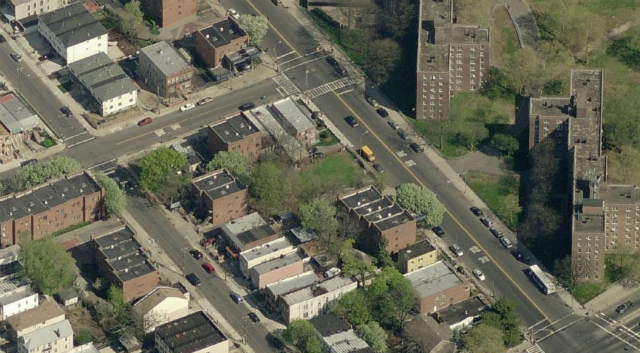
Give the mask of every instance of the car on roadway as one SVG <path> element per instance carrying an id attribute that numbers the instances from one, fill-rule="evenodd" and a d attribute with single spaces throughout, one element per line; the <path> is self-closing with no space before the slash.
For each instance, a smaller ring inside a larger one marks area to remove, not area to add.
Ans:
<path id="1" fill-rule="evenodd" d="M 243 302 L 244 301 L 242 296 L 240 294 L 236 293 L 231 293 L 230 296 L 235 303 L 238 304 Z"/>
<path id="2" fill-rule="evenodd" d="M 185 277 L 189 283 L 196 287 L 200 285 L 201 283 L 201 281 L 198 276 L 194 273 L 191 273 L 185 276 Z"/>
<path id="3" fill-rule="evenodd" d="M 385 172 L 384 171 L 384 169 L 382 165 L 378 163 L 373 163 L 372 167 L 378 172 L 381 173 Z"/>
<path id="4" fill-rule="evenodd" d="M 486 279 L 484 273 L 478 269 L 474 269 L 472 272 L 480 281 L 484 281 Z"/>
<path id="5" fill-rule="evenodd" d="M 410 144 L 410 147 L 414 152 L 419 153 L 424 151 L 424 147 L 414 142 Z"/>
<path id="6" fill-rule="evenodd" d="M 634 305 L 633 302 L 629 301 L 626 302 L 618 306 L 615 311 L 619 314 L 623 314 L 625 312 Z"/>
<path id="7" fill-rule="evenodd" d="M 228 10 L 228 14 L 235 20 L 238 20 L 239 16 L 238 12 L 235 9 L 231 8 Z"/>
<path id="8" fill-rule="evenodd" d="M 513 247 L 513 243 L 507 238 L 505 236 L 501 236 L 499 239 L 500 243 L 507 249 L 509 249 Z"/>
<path id="9" fill-rule="evenodd" d="M 492 226 L 492 221 L 485 217 L 480 217 L 480 220 L 482 224 L 489 228 Z"/>
<path id="10" fill-rule="evenodd" d="M 408 133 L 402 129 L 398 129 L 398 134 L 403 140 L 407 140 L 409 137 Z"/>
<path id="11" fill-rule="evenodd" d="M 256 108 L 255 107 L 255 104 L 252 102 L 246 102 L 239 106 L 238 109 L 242 111 L 245 111 Z"/>
<path id="12" fill-rule="evenodd" d="M 10 55 L 13 60 L 17 62 L 21 62 L 22 60 L 22 55 L 17 53 L 11 53 Z"/>
<path id="13" fill-rule="evenodd" d="M 521 261 L 523 259 L 523 255 L 520 251 L 514 250 L 511 253 L 514 258 L 519 261 Z"/>
<path id="14" fill-rule="evenodd" d="M 389 126 L 394 129 L 397 130 L 399 129 L 399 124 L 393 121 L 388 121 Z"/>
<path id="15" fill-rule="evenodd" d="M 253 323 L 259 323 L 260 321 L 260 319 L 258 315 L 252 312 L 251 311 L 248 315 L 248 316 Z"/>
<path id="16" fill-rule="evenodd" d="M 213 98 L 209 97 L 207 97 L 202 99 L 197 102 L 197 105 L 200 106 L 204 105 L 213 101 Z"/>
<path id="17" fill-rule="evenodd" d="M 381 108 L 376 109 L 376 111 L 378 114 L 380 116 L 384 118 L 390 117 L 389 116 L 389 114 L 386 109 L 379 107 Z"/>
<path id="18" fill-rule="evenodd" d="M 352 115 L 348 115 L 350 116 L 345 117 L 345 121 L 352 127 L 354 128 L 359 126 L 359 124 L 355 117 L 352 116 Z"/>
<path id="19" fill-rule="evenodd" d="M 456 244 L 454 244 L 449 247 L 452 252 L 458 257 L 460 257 L 464 255 L 462 248 Z"/>
<path id="20" fill-rule="evenodd" d="M 444 230 L 439 226 L 435 226 L 437 227 L 433 227 L 432 230 L 438 237 L 443 238 L 446 234 Z"/>
<path id="21" fill-rule="evenodd" d="M 5 43 L 7 41 L 5 37 L 2 35 L 0 35 L 0 43 Z"/>
<path id="22" fill-rule="evenodd" d="M 483 216 L 483 212 L 477 207 L 474 206 L 470 208 L 471 212 L 478 217 L 482 217 Z"/>
<path id="23" fill-rule="evenodd" d="M 38 160 L 36 159 L 30 159 L 25 161 L 24 161 L 20 163 L 20 166 L 23 167 L 34 165 L 38 163 Z"/>
<path id="24" fill-rule="evenodd" d="M 138 126 L 143 126 L 151 124 L 153 120 L 151 117 L 147 117 L 137 122 Z"/>
<path id="25" fill-rule="evenodd" d="M 188 252 L 194 257 L 194 259 L 198 260 L 202 258 L 203 256 L 203 255 L 199 250 L 193 249 Z"/>
<path id="26" fill-rule="evenodd" d="M 191 109 L 195 107 L 195 104 L 191 103 L 188 103 L 186 104 L 181 107 L 180 106 L 180 111 L 183 112 Z"/>
<path id="27" fill-rule="evenodd" d="M 490 228 L 489 230 L 494 236 L 498 238 L 502 236 L 502 232 L 499 230 L 495 228 Z"/>
<path id="28" fill-rule="evenodd" d="M 367 101 L 368 103 L 375 108 L 379 107 L 379 103 L 376 99 L 369 97 L 368 96 Z"/>
<path id="29" fill-rule="evenodd" d="M 215 273 L 215 269 L 212 264 L 207 262 L 202 264 L 203 269 L 208 273 L 211 274 Z"/>
<path id="30" fill-rule="evenodd" d="M 338 61 L 332 56 L 328 56 L 327 55 L 326 60 L 331 66 L 334 66 L 339 65 Z"/>
<path id="31" fill-rule="evenodd" d="M 60 111 L 68 117 L 72 116 L 73 114 L 69 107 L 67 106 L 63 106 L 65 107 L 60 108 Z"/>

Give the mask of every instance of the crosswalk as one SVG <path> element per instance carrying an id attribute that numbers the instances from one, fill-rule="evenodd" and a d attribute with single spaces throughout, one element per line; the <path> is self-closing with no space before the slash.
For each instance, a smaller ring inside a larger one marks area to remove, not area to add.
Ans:
<path id="1" fill-rule="evenodd" d="M 538 344 L 534 344 L 536 345 L 530 347 L 525 350 L 526 352 L 527 353 L 545 353 L 542 349 Z"/>
<path id="2" fill-rule="evenodd" d="M 296 95 L 302 93 L 284 73 L 283 73 L 273 77 L 273 79 L 287 96 Z"/>
<path id="3" fill-rule="evenodd" d="M 309 90 L 304 93 L 312 99 L 325 94 L 342 88 L 356 83 L 355 80 L 349 77 L 346 77 L 341 79 L 324 84 L 315 88 Z"/>

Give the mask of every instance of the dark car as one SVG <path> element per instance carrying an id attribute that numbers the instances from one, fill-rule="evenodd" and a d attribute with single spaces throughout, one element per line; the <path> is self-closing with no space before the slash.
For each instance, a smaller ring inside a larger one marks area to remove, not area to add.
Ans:
<path id="1" fill-rule="evenodd" d="M 188 252 L 196 259 L 201 259 L 203 256 L 203 254 L 199 251 L 195 249 L 193 249 Z"/>
<path id="2" fill-rule="evenodd" d="M 523 260 L 523 254 L 520 252 L 516 250 L 513 250 L 511 253 L 514 257 L 516 260 L 521 261 Z"/>
<path id="3" fill-rule="evenodd" d="M 407 140 L 409 137 L 408 133 L 405 131 L 401 129 L 398 130 L 398 134 L 403 140 Z"/>
<path id="4" fill-rule="evenodd" d="M 444 230 L 439 226 L 432 228 L 432 230 L 435 234 L 441 238 L 443 238 L 445 235 L 446 234 Z"/>
<path id="5" fill-rule="evenodd" d="M 493 224 L 492 221 L 485 217 L 481 217 L 480 219 L 481 223 L 487 227 L 487 228 L 491 228 L 492 224 Z"/>
<path id="6" fill-rule="evenodd" d="M 381 117 L 385 118 L 389 117 L 389 113 L 383 108 L 380 108 L 376 109 L 376 111 Z"/>
<path id="7" fill-rule="evenodd" d="M 260 321 L 260 319 L 258 315 L 252 312 L 248 314 L 248 316 L 254 324 L 255 323 L 259 323 Z"/>
<path id="8" fill-rule="evenodd" d="M 412 143 L 411 142 L 410 147 L 414 152 L 419 153 L 424 151 L 424 147 L 416 143 Z"/>
<path id="9" fill-rule="evenodd" d="M 11 53 L 10 55 L 13 60 L 17 62 L 21 62 L 22 60 L 22 56 L 20 54 L 16 53 Z"/>
<path id="10" fill-rule="evenodd" d="M 382 173 L 384 172 L 384 169 L 381 164 L 377 163 L 374 163 L 372 166 L 377 172 Z"/>
<path id="11" fill-rule="evenodd" d="M 493 228 L 490 228 L 489 230 L 494 236 L 500 238 L 498 237 L 502 236 L 502 232 L 497 229 Z"/>
<path id="12" fill-rule="evenodd" d="M 194 273 L 191 273 L 185 276 L 189 283 L 196 287 L 200 285 L 201 283 L 201 281 L 198 276 Z"/>
<path id="13" fill-rule="evenodd" d="M 0 35 L 0 43 L 5 43 L 7 41 L 5 37 L 2 35 Z"/>
<path id="14" fill-rule="evenodd" d="M 20 166 L 23 167 L 34 165 L 38 163 L 37 159 L 31 159 L 24 161 L 20 163 Z"/>
<path id="15" fill-rule="evenodd" d="M 68 117 L 72 116 L 73 114 L 69 107 L 67 106 L 63 106 L 65 107 L 60 108 L 60 111 Z"/>
<path id="16" fill-rule="evenodd" d="M 633 302 L 629 301 L 626 301 L 628 302 L 622 304 L 617 307 L 615 311 L 619 314 L 623 314 L 625 312 L 630 308 L 633 306 Z"/>
<path id="17" fill-rule="evenodd" d="M 153 121 L 151 117 L 148 117 L 143 119 L 138 122 L 138 126 L 144 126 L 152 123 L 152 121 Z"/>
<path id="18" fill-rule="evenodd" d="M 470 208 L 471 212 L 478 217 L 482 217 L 483 216 L 483 212 L 479 208 L 474 206 Z"/>
<path id="19" fill-rule="evenodd" d="M 231 293 L 230 296 L 235 303 L 238 304 L 242 302 L 243 302 L 243 297 L 239 294 L 235 293 Z"/>
<path id="20" fill-rule="evenodd" d="M 326 60 L 331 66 L 334 66 L 339 65 L 338 61 L 332 56 L 328 56 L 327 55 Z"/>
<path id="21" fill-rule="evenodd" d="M 346 117 L 345 120 L 350 126 L 355 128 L 355 127 L 359 126 L 359 124 L 355 117 L 354 117 L 350 115 Z"/>
<path id="22" fill-rule="evenodd" d="M 249 110 L 255 108 L 255 104 L 252 102 L 248 102 L 243 104 L 238 107 L 239 110 L 244 111 Z"/>
<path id="23" fill-rule="evenodd" d="M 347 76 L 347 72 L 342 66 L 338 64 L 338 65 L 333 66 L 336 72 L 342 76 Z"/>

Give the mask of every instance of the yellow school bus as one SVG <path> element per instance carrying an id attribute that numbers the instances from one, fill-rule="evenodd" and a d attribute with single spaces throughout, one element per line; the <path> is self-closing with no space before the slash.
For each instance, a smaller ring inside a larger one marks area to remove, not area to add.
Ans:
<path id="1" fill-rule="evenodd" d="M 361 147 L 360 152 L 361 156 L 367 160 L 367 161 L 371 162 L 375 161 L 375 156 L 372 150 L 366 145 L 365 145 Z"/>

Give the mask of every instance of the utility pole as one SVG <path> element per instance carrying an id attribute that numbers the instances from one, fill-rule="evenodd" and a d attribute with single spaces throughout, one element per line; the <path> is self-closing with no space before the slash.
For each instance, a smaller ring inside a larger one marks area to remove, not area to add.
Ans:
<path id="1" fill-rule="evenodd" d="M 282 41 L 278 41 L 274 46 L 274 53 L 276 65 L 276 72 L 279 72 L 279 67 L 277 51 L 277 45 L 282 43 Z"/>
<path id="2" fill-rule="evenodd" d="M 182 249 L 182 272 L 183 278 L 185 275 L 185 270 L 186 256 L 186 252 L 188 248 L 186 247 Z"/>
<path id="3" fill-rule="evenodd" d="M 308 83 L 308 78 L 309 70 L 307 70 L 309 69 L 305 70 L 305 85 L 309 84 Z"/>

